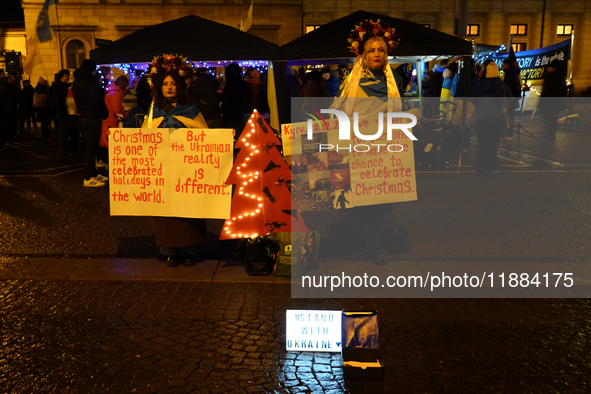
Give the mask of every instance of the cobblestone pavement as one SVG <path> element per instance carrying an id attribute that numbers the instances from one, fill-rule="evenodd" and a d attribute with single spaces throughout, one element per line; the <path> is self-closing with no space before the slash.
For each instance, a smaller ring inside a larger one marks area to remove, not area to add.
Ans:
<path id="1" fill-rule="evenodd" d="M 289 393 L 435 393 L 439 392 L 462 393 L 492 392 L 497 393 L 585 393 L 591 390 L 590 300 L 292 300 L 288 284 L 225 283 L 37 281 L 13 280 L 1 282 L 0 303 L 0 393 L 249 393 L 264 392 Z M 381 347 L 387 363 L 383 382 L 343 381 L 340 355 L 320 353 L 286 353 L 284 345 L 285 308 L 376 309 L 379 314 Z"/>
<path id="2" fill-rule="evenodd" d="M 591 300 L 583 299 L 291 299 L 290 284 L 269 278 L 266 283 L 230 282 L 189 278 L 177 281 L 142 276 L 142 280 L 48 279 L 0 279 L 0 393 L 12 393 L 298 393 L 591 393 Z M 393 234 L 389 252 L 406 261 L 508 262 L 512 261 L 589 262 L 590 211 L 588 136 L 587 132 L 570 135 L 560 134 L 555 146 L 563 148 L 549 152 L 529 138 L 518 152 L 501 146 L 501 169 L 496 179 L 477 178 L 464 169 L 455 168 L 443 173 L 418 173 L 419 201 L 397 206 L 388 225 Z M 120 266 L 134 258 L 154 263 L 155 246 L 151 220 L 143 217 L 109 217 L 108 190 L 83 189 L 79 160 L 60 157 L 47 146 L 26 139 L 0 157 L 0 269 L 17 259 L 20 264 L 54 264 L 57 259 L 76 269 L 75 259 L 115 259 Z M 378 310 L 380 325 L 380 344 L 387 364 L 383 382 L 343 381 L 340 355 L 285 352 L 285 310 L 291 308 Z M 236 254 L 237 244 L 220 242 L 210 249 L 210 259 L 225 261 Z M 337 253 L 328 240 L 321 248 L 325 258 Z M 339 222 L 314 224 L 338 231 Z M 212 238 L 218 223 L 211 221 Z M 465 159 L 469 168 L 472 150 Z"/>

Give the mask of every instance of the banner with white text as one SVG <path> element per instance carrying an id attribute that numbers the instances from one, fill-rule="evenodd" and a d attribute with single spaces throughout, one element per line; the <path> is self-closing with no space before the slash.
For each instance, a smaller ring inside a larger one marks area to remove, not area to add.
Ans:
<path id="1" fill-rule="evenodd" d="M 519 65 L 522 81 L 528 81 L 543 80 L 545 67 L 555 59 L 559 62 L 558 70 L 565 78 L 567 74 L 568 65 L 571 55 L 571 38 L 554 45 L 534 50 L 515 52 L 516 60 Z M 508 57 L 508 53 L 498 54 L 493 55 L 493 59 L 499 67 L 499 70 L 503 70 L 501 66 L 504 59 Z"/>

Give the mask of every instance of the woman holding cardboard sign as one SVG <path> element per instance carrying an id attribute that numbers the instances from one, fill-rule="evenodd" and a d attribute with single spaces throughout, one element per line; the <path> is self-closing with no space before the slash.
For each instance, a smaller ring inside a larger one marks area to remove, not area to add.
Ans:
<path id="1" fill-rule="evenodd" d="M 350 49 L 357 56 L 351 73 L 343 83 L 341 87 L 340 100 L 336 101 L 335 106 L 342 109 L 351 117 L 356 111 L 361 116 L 390 112 L 401 112 L 402 104 L 398 88 L 391 68 L 388 62 L 388 52 L 397 47 L 399 40 L 394 30 L 385 22 L 366 20 L 352 30 L 348 40 L 351 45 Z M 384 215 L 392 210 L 392 204 L 375 205 L 354 207 L 346 210 L 357 216 L 366 250 L 374 264 L 383 265 L 387 263 L 387 254 L 381 239 L 383 232 L 380 225 L 383 221 Z M 369 100 L 355 99 L 368 97 L 378 98 L 381 100 Z"/>
<path id="2" fill-rule="evenodd" d="M 183 128 L 187 127 L 196 128 L 208 128 L 197 106 L 191 102 L 188 93 L 187 83 L 191 81 L 193 70 L 183 57 L 168 55 L 164 55 L 155 58 L 149 67 L 149 73 L 152 83 L 152 105 L 141 128 Z M 205 219 L 199 219 L 168 217 L 155 217 L 156 244 L 160 247 L 161 259 L 167 266 L 174 267 L 180 264 L 190 266 L 199 261 L 206 238 L 206 224 Z"/>

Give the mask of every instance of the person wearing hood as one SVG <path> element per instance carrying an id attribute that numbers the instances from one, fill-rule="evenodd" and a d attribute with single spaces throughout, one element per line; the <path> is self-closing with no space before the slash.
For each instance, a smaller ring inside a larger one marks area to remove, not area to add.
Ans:
<path id="1" fill-rule="evenodd" d="M 128 114 L 123 105 L 123 99 L 129 85 L 129 81 L 127 77 L 121 74 L 115 81 L 115 82 L 107 86 L 107 92 L 104 98 L 105 103 L 109 113 L 108 117 L 102 121 L 101 137 L 100 140 L 99 156 L 105 164 L 108 162 L 108 141 L 107 137 L 109 133 L 109 128 L 118 128 L 120 119 L 127 118 Z"/>
<path id="2" fill-rule="evenodd" d="M 478 138 L 478 151 L 476 169 L 479 176 L 484 174 L 495 175 L 497 159 L 497 153 L 499 141 L 502 133 L 506 130 L 506 126 L 504 114 L 505 102 L 505 95 L 512 98 L 510 90 L 504 89 L 503 82 L 499 77 L 498 67 L 495 62 L 490 62 L 486 67 L 483 77 L 478 84 L 477 94 L 478 100 L 476 105 L 477 109 L 476 129 Z"/>
<path id="3" fill-rule="evenodd" d="M 48 101 L 47 103 L 50 88 L 47 80 L 42 77 L 40 77 L 37 85 L 34 90 L 33 103 L 33 107 L 36 114 L 37 120 L 41 122 L 42 135 L 49 135 L 49 121 L 50 123 L 48 108 L 47 109 Z"/>
<path id="4" fill-rule="evenodd" d="M 96 73 L 96 63 L 89 59 L 85 59 L 79 68 L 75 70 L 74 75 L 75 79 L 72 85 L 72 90 L 79 118 L 79 125 L 83 138 L 85 153 L 84 187 L 100 187 L 105 185 L 104 181 L 109 179 L 97 173 L 95 162 L 101 136 L 102 120 L 109 116 L 109 111 L 105 103 L 103 90 L 99 82 L 95 77 Z"/>

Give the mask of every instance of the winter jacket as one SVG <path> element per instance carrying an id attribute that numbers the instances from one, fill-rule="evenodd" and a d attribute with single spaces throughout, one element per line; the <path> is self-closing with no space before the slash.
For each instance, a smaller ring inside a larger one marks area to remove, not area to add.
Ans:
<path id="1" fill-rule="evenodd" d="M 25 100 L 25 105 L 24 109 L 28 111 L 30 111 L 33 107 L 34 92 L 34 88 L 30 85 L 27 86 L 23 88 L 23 89 Z"/>
<path id="2" fill-rule="evenodd" d="M 476 97 L 477 95 L 480 79 L 475 73 L 471 73 L 469 81 L 469 90 L 468 97 Z M 457 78 L 457 84 L 454 91 L 452 93 L 453 97 L 464 97 L 464 75 L 461 73 L 455 75 L 453 79 Z"/>
<path id="3" fill-rule="evenodd" d="M 436 91 L 437 93 L 437 97 L 441 97 L 441 91 L 444 77 L 443 76 L 443 72 L 448 68 L 446 67 L 440 67 L 433 73 L 435 74 L 433 78 L 435 82 Z"/>
<path id="4" fill-rule="evenodd" d="M 520 97 L 521 93 L 520 68 L 512 66 L 505 70 L 503 76 L 503 80 L 505 84 L 511 91 L 513 97 Z"/>
<path id="5" fill-rule="evenodd" d="M 323 81 L 319 80 L 314 80 L 312 79 L 306 83 L 301 90 L 299 96 L 302 97 L 330 97 L 327 89 Z"/>
<path id="6" fill-rule="evenodd" d="M 445 69 L 442 74 L 443 78 L 441 93 L 440 93 L 442 98 L 449 97 L 453 96 L 451 94 L 452 84 L 454 79 L 454 75 L 455 75 L 451 70 L 447 69 Z"/>
<path id="7" fill-rule="evenodd" d="M 259 105 L 260 107 L 260 97 L 262 88 L 262 84 L 260 78 L 260 73 L 257 69 L 251 72 L 251 79 L 248 80 L 251 89 L 251 93 L 250 106 L 251 110 L 255 109 L 260 110 Z"/>
<path id="8" fill-rule="evenodd" d="M 47 107 L 47 100 L 49 92 L 49 87 L 45 84 L 47 83 L 44 78 L 40 77 L 37 86 L 34 88 L 33 105 L 34 108 L 43 108 Z"/>
<path id="9" fill-rule="evenodd" d="M 339 78 L 335 77 L 336 76 L 331 76 L 326 82 L 326 87 L 328 91 L 330 96 L 333 97 L 337 96 L 339 92 L 340 82 Z"/>
<path id="10" fill-rule="evenodd" d="M 72 89 L 78 114 L 84 117 L 96 118 L 101 119 L 105 119 L 110 115 L 104 101 L 104 93 L 99 83 L 88 69 L 81 67 L 74 72 L 75 81 L 72 84 Z"/>
<path id="11" fill-rule="evenodd" d="M 567 93 L 567 89 L 565 79 L 565 77 L 555 70 L 549 73 L 546 73 L 543 84 L 542 88 L 541 97 L 566 97 Z"/>
<path id="12" fill-rule="evenodd" d="M 108 147 L 108 143 L 107 136 L 110 128 L 117 128 L 119 125 L 119 121 L 116 114 L 121 114 L 127 117 L 127 112 L 123 106 L 123 99 L 125 92 L 123 89 L 114 84 L 110 84 L 107 89 L 107 93 L 103 99 L 108 110 L 108 117 L 103 120 L 100 142 L 100 146 L 104 147 Z"/>
<path id="13" fill-rule="evenodd" d="M 477 111 L 477 121 L 501 120 L 504 119 L 505 93 L 507 94 L 507 97 L 512 97 L 511 91 L 508 89 L 504 89 L 504 83 L 499 77 L 481 79 L 478 86 L 477 94 L 478 100 L 476 101 Z"/>
<path id="14" fill-rule="evenodd" d="M 48 104 L 49 108 L 54 110 L 58 113 L 63 115 L 67 115 L 67 111 L 66 100 L 70 83 L 64 83 L 59 80 L 53 83 L 49 91 L 48 100 Z"/>
<path id="15" fill-rule="evenodd" d="M 225 67 L 226 84 L 220 96 L 222 113 L 222 117 L 224 121 L 243 122 L 243 114 L 249 113 L 249 106 L 251 95 L 251 91 L 250 84 L 243 79 L 241 75 L 241 69 L 237 64 L 233 63 Z"/>
<path id="16" fill-rule="evenodd" d="M 7 111 L 9 108 L 11 99 L 10 97 L 10 93 L 8 85 L 8 83 L 5 78 L 0 77 L 0 111 Z"/>
<path id="17" fill-rule="evenodd" d="M 424 80 L 422 84 L 423 92 L 423 97 L 427 98 L 428 97 L 439 97 L 436 82 L 432 77 L 431 79 L 425 80 Z"/>

